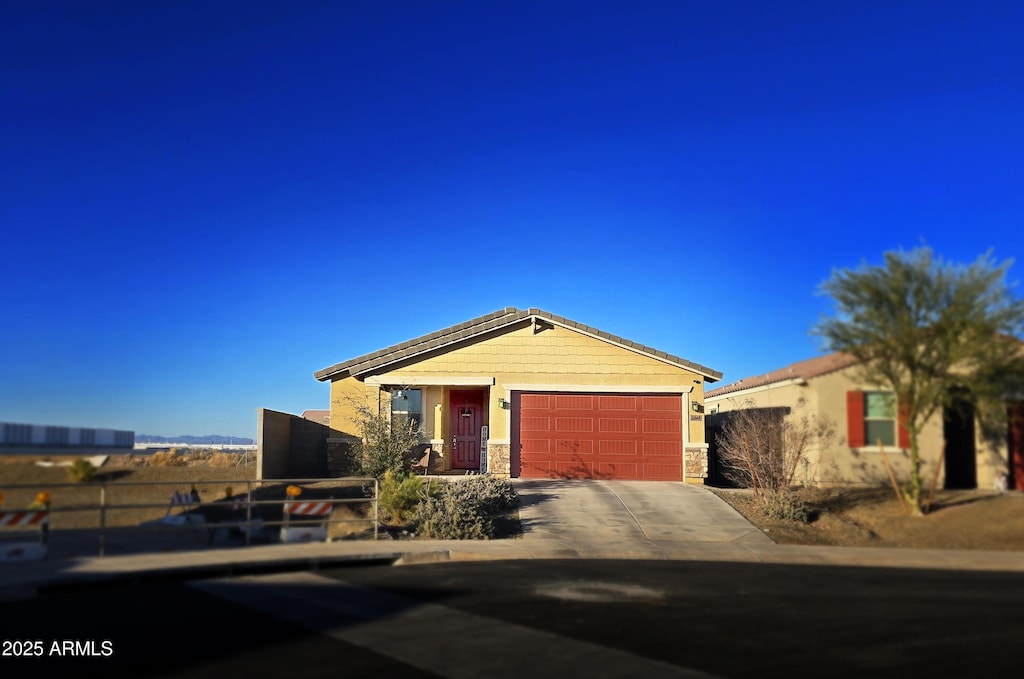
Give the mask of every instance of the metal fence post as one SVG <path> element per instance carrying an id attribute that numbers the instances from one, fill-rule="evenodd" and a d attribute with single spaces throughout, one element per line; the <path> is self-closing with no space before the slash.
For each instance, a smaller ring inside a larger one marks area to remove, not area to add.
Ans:
<path id="1" fill-rule="evenodd" d="M 252 482 L 248 480 L 247 484 L 246 507 L 246 523 L 244 528 L 245 532 L 246 547 L 251 545 L 252 520 Z"/>
<path id="2" fill-rule="evenodd" d="M 105 555 L 105 525 L 106 503 L 106 481 L 101 482 L 100 491 L 100 524 L 99 547 L 99 554 L 101 557 Z"/>

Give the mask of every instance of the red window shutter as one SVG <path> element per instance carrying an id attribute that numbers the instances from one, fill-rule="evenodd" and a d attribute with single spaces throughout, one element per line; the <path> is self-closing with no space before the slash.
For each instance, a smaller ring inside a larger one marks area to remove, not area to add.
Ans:
<path id="1" fill-rule="evenodd" d="M 864 408 L 864 399 L 863 392 L 859 391 L 847 391 L 847 417 L 848 431 L 847 438 L 849 447 L 861 447 L 865 446 Z"/>
<path id="2" fill-rule="evenodd" d="M 898 409 L 897 425 L 898 433 L 898 447 L 905 449 L 910 449 L 910 439 L 909 432 L 906 426 L 908 419 L 908 409 L 906 403 L 901 403 Z"/>

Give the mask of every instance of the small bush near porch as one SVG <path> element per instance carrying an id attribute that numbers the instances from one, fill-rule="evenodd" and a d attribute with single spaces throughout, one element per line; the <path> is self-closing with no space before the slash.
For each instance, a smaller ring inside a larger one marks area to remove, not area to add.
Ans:
<path id="1" fill-rule="evenodd" d="M 381 509 L 387 512 L 390 530 L 415 537 L 434 539 L 489 539 L 510 537 L 521 532 L 518 517 L 519 497 L 509 480 L 486 475 L 474 475 L 445 481 L 438 479 L 425 480 L 418 476 L 387 473 L 381 483 L 380 490 Z"/>

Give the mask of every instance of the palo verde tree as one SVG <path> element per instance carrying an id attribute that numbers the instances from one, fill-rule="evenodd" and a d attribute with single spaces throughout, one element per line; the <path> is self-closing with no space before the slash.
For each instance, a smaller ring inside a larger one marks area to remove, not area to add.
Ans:
<path id="1" fill-rule="evenodd" d="M 926 422 L 952 400 L 954 393 L 969 393 L 984 428 L 1005 419 L 1007 396 L 1020 388 L 1022 369 L 1021 333 L 1024 328 L 1024 302 L 1013 295 L 1006 276 L 1012 261 L 994 262 L 990 251 L 968 265 L 946 262 L 924 245 L 910 251 L 885 252 L 883 265 L 862 264 L 857 270 L 835 270 L 820 289 L 834 302 L 835 316 L 822 319 L 813 330 L 825 340 L 831 350 L 849 353 L 858 359 L 863 379 L 892 391 L 900 417 L 909 435 L 910 477 L 901 490 L 910 512 L 923 515 L 921 460 L 918 438 Z"/>

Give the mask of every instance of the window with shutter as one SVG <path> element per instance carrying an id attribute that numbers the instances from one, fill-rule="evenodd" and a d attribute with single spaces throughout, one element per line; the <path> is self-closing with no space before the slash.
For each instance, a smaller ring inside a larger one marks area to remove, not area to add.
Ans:
<path id="1" fill-rule="evenodd" d="M 890 392 L 876 391 L 848 391 L 847 399 L 848 446 L 855 448 L 877 445 L 905 448 L 909 447 L 909 434 L 904 424 L 904 409 L 896 407 L 894 394 Z"/>

